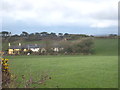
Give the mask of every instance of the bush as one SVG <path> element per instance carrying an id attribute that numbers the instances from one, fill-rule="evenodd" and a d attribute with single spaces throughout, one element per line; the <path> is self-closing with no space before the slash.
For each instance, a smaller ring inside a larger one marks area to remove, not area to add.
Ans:
<path id="1" fill-rule="evenodd" d="M 83 39 L 79 41 L 76 43 L 75 44 L 73 47 L 73 51 L 76 53 L 80 53 L 87 54 L 91 53 L 92 49 L 93 42 L 91 38 L 86 38 L 88 39 Z"/>
<path id="2" fill-rule="evenodd" d="M 1 59 L 2 71 L 2 87 L 4 87 L 8 88 L 8 86 L 10 83 L 11 78 L 10 80 L 11 75 L 9 69 L 8 59 L 3 58 Z"/>
<path id="3" fill-rule="evenodd" d="M 92 54 L 93 52 L 93 39 L 91 38 L 81 38 L 83 39 L 72 41 L 65 41 L 60 44 L 64 47 L 64 52 L 65 52 L 69 54 L 73 53 L 76 54 L 78 53 L 83 54 Z"/>

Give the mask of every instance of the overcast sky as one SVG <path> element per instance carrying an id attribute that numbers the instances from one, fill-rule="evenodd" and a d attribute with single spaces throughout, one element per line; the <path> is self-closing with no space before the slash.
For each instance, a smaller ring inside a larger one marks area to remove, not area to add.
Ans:
<path id="1" fill-rule="evenodd" d="M 94 35 L 109 34 L 113 34 L 118 33 L 117 25 L 118 21 L 117 22 L 118 16 L 118 1 L 120 0 L 1 0 L 2 4 L 2 8 L 1 6 L 0 11 L 2 13 L 0 17 L 2 17 L 2 30 L 6 30 L 11 32 L 14 34 L 19 34 L 23 31 L 26 31 L 30 33 L 46 31 L 47 32 L 52 32 L 59 33 L 57 32 L 68 33 L 75 33 L 90 34 Z"/>

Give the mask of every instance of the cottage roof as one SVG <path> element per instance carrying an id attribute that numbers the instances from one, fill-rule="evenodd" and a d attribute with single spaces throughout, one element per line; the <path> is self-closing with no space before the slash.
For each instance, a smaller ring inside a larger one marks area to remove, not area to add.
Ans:
<path id="1" fill-rule="evenodd" d="M 20 46 L 10 46 L 10 49 L 22 49 L 35 48 L 40 48 L 42 46 L 40 45 L 24 45 Z"/>
<path id="2" fill-rule="evenodd" d="M 39 45 L 27 44 L 29 45 L 16 46 L 10 46 L 10 49 L 24 49 L 37 48 L 43 48 L 47 46 L 43 44 Z M 53 43 L 52 46 L 54 48 L 62 48 L 60 47 L 62 46 L 57 43 Z"/>

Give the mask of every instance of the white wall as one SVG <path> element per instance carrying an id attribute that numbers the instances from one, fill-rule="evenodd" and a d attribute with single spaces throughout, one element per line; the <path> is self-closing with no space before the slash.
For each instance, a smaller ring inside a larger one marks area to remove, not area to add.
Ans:
<path id="1" fill-rule="evenodd" d="M 30 48 L 30 50 L 32 50 L 34 52 L 39 52 L 40 48 Z"/>

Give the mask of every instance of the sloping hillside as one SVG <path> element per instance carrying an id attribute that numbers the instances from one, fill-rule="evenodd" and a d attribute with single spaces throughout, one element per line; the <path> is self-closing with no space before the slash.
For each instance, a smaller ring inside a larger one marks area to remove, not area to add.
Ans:
<path id="1" fill-rule="evenodd" d="M 94 46 L 95 54 L 100 55 L 117 55 L 118 53 L 118 39 L 95 39 Z"/>

